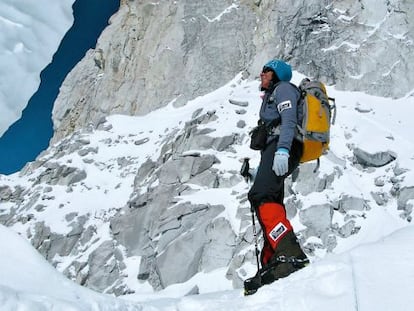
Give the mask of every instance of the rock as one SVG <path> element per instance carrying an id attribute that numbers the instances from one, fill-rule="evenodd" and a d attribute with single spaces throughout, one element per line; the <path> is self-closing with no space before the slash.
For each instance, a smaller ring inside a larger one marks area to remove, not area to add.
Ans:
<path id="1" fill-rule="evenodd" d="M 184 295 L 185 296 L 197 295 L 201 292 L 199 292 L 199 288 L 196 284 L 189 292 Z"/>
<path id="2" fill-rule="evenodd" d="M 182 183 L 187 182 L 193 177 L 203 172 L 208 169 L 214 164 L 218 161 L 216 157 L 211 155 L 204 155 L 200 157 L 187 156 L 181 157 L 176 160 L 172 160 L 165 163 L 161 168 L 159 172 L 159 178 L 160 182 L 167 184 Z"/>
<path id="3" fill-rule="evenodd" d="M 176 283 L 184 282 L 201 270 L 200 263 L 204 255 L 204 246 L 207 241 L 206 230 L 208 223 L 216 217 L 220 212 L 224 210 L 224 206 L 201 206 L 191 212 L 187 209 L 192 206 L 187 206 L 184 213 L 178 211 L 177 215 L 179 215 L 180 227 L 170 232 L 177 236 L 173 240 L 171 234 L 168 234 L 168 244 L 162 236 L 159 243 L 166 246 L 161 253 L 156 258 L 156 264 L 160 275 L 161 283 L 163 287 Z M 215 268 L 222 267 L 221 264 L 216 264 Z M 177 269 L 171 269 L 172 264 Z M 187 264 L 182 265 L 183 261 Z"/>
<path id="4" fill-rule="evenodd" d="M 314 173 L 315 164 L 311 162 L 300 164 L 299 170 L 297 176 L 293 177 L 295 182 L 294 191 L 303 195 L 309 194 L 313 192 L 320 192 L 329 187 L 332 183 L 335 177 L 335 173 L 328 175 L 320 176 L 318 172 Z M 292 180 L 288 180 L 288 185 L 292 185 Z M 312 180 L 312 182 L 308 181 Z"/>
<path id="5" fill-rule="evenodd" d="M 146 138 L 141 139 L 134 142 L 135 145 L 141 145 L 147 143 L 149 140 L 150 139 L 146 137 Z"/>
<path id="6" fill-rule="evenodd" d="M 238 128 L 245 128 L 246 124 L 247 123 L 243 120 L 239 120 L 236 125 Z"/>
<path id="7" fill-rule="evenodd" d="M 371 108 L 367 109 L 359 107 L 356 107 L 355 110 L 361 113 L 367 113 L 372 112 L 372 109 Z"/>
<path id="8" fill-rule="evenodd" d="M 203 253 L 200 264 L 200 270 L 207 272 L 214 270 L 220 267 L 227 267 L 232 259 L 236 243 L 236 236 L 231 227 L 230 223 L 225 218 L 218 218 L 208 225 L 206 229 L 206 241 L 204 245 Z"/>
<path id="9" fill-rule="evenodd" d="M 219 180 L 217 174 L 211 170 L 207 170 L 191 178 L 188 182 L 190 184 L 194 184 L 202 187 L 211 188 L 217 188 L 219 184 Z"/>
<path id="10" fill-rule="evenodd" d="M 409 214 L 411 213 L 413 208 L 413 204 L 411 203 L 410 205 L 409 201 L 414 199 L 414 187 L 404 187 L 402 188 L 401 188 L 398 195 L 398 199 L 397 203 L 398 207 L 399 210 L 403 210 L 407 212 Z"/>
<path id="11" fill-rule="evenodd" d="M 394 175 L 397 176 L 401 175 L 410 170 L 403 168 L 399 167 L 399 166 L 397 163 L 393 169 Z"/>
<path id="12" fill-rule="evenodd" d="M 218 184 L 217 187 L 222 188 L 230 188 L 238 184 L 243 181 L 243 178 L 237 173 L 238 174 L 230 173 L 224 174 L 220 173 L 216 173 L 217 175 Z"/>
<path id="13" fill-rule="evenodd" d="M 134 188 L 137 188 L 149 175 L 151 173 L 155 170 L 156 166 L 156 163 L 150 159 L 147 159 L 139 168 L 137 173 L 134 179 Z"/>
<path id="14" fill-rule="evenodd" d="M 361 199 L 363 198 L 352 197 L 348 195 L 345 195 L 340 199 L 338 203 L 338 207 L 339 211 L 343 213 L 347 213 L 350 211 L 364 211 L 369 209 L 369 207 L 366 201 L 367 200 Z"/>
<path id="15" fill-rule="evenodd" d="M 298 200 L 294 197 L 291 197 L 286 200 L 285 201 L 285 207 L 288 220 L 289 219 L 293 219 L 297 214 L 298 210 L 300 210 L 301 209 L 303 204 Z"/>
<path id="16" fill-rule="evenodd" d="M 33 232 L 34 233 L 28 232 L 28 236 L 31 240 L 31 244 L 32 244 L 34 248 L 38 249 L 43 256 L 47 258 L 47 250 L 44 252 L 41 251 L 41 247 L 44 243 L 48 241 L 50 236 L 51 232 L 49 227 L 45 226 L 44 222 L 38 222 L 34 225 Z"/>
<path id="17" fill-rule="evenodd" d="M 389 199 L 386 193 L 380 192 L 371 192 L 371 195 L 375 201 L 377 205 L 381 206 L 385 205 L 388 201 Z"/>
<path id="18" fill-rule="evenodd" d="M 349 221 L 339 228 L 338 233 L 342 238 L 347 238 L 352 235 L 357 233 L 359 230 L 361 228 L 356 226 L 356 222 L 353 220 L 351 220 Z"/>
<path id="19" fill-rule="evenodd" d="M 195 176 L 199 174 L 212 167 L 214 164 L 219 163 L 219 160 L 213 155 L 212 155 L 207 154 L 200 157 L 195 157 L 194 163 L 191 172 L 191 176 Z"/>
<path id="20" fill-rule="evenodd" d="M 325 233 L 321 234 L 321 239 L 323 243 L 323 247 L 328 251 L 326 252 L 332 252 L 337 245 L 337 240 L 336 236 L 328 232 L 323 232 Z"/>
<path id="21" fill-rule="evenodd" d="M 385 185 L 385 182 L 383 177 L 382 176 L 378 176 L 380 177 L 375 178 L 374 182 L 377 187 L 381 187 Z"/>
<path id="22" fill-rule="evenodd" d="M 396 159 L 396 154 L 390 151 L 384 152 L 378 152 L 374 154 L 371 154 L 359 148 L 355 148 L 353 152 L 354 152 L 355 159 L 357 163 L 358 163 L 364 167 L 380 167 L 384 166 L 393 161 Z"/>
<path id="23" fill-rule="evenodd" d="M 248 101 L 244 101 L 232 99 L 229 99 L 230 104 L 236 105 L 242 107 L 247 107 L 249 105 Z"/>
<path id="24" fill-rule="evenodd" d="M 67 186 L 79 182 L 87 177 L 86 172 L 75 167 L 69 167 L 65 165 L 60 165 L 56 163 L 48 163 L 47 167 L 48 167 L 45 171 L 38 176 L 34 184 L 45 183 L 51 185 L 58 185 L 56 184 Z"/>
<path id="25" fill-rule="evenodd" d="M 8 186 L 0 186 L 0 202 L 5 202 L 10 200 L 12 195 L 12 189 Z"/>
<path id="26" fill-rule="evenodd" d="M 113 293 L 114 287 L 121 281 L 120 276 L 120 268 L 117 261 L 122 260 L 122 254 L 114 248 L 113 241 L 105 241 L 95 250 L 89 256 L 87 265 L 89 270 L 88 277 L 84 285 L 99 292 Z"/>
<path id="27" fill-rule="evenodd" d="M 161 183 L 166 184 L 174 184 L 186 182 L 191 178 L 191 173 L 192 169 L 195 159 L 194 157 L 184 157 L 179 159 L 166 162 L 160 169 L 158 177 Z"/>
<path id="28" fill-rule="evenodd" d="M 78 154 L 82 157 L 87 155 L 91 153 L 95 153 L 94 154 L 98 153 L 98 149 L 96 148 L 89 147 L 89 148 L 82 149 L 78 151 Z"/>
<path id="29" fill-rule="evenodd" d="M 192 119 L 194 119 L 198 117 L 201 113 L 203 110 L 204 109 L 200 108 L 196 110 L 195 110 L 192 115 Z"/>

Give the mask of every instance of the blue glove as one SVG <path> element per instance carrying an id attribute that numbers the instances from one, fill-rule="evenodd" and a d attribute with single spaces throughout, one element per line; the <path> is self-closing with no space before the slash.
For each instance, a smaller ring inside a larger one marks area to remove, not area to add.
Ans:
<path id="1" fill-rule="evenodd" d="M 285 175 L 288 171 L 288 166 L 289 152 L 290 151 L 285 148 L 278 148 L 278 149 L 275 154 L 272 168 L 275 173 L 277 176 L 281 176 Z"/>

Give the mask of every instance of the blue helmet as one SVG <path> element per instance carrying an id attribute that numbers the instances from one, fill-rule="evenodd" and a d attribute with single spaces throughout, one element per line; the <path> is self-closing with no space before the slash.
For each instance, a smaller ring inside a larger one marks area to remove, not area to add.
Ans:
<path id="1" fill-rule="evenodd" d="M 281 82 L 282 81 L 290 81 L 292 77 L 292 73 L 291 66 L 283 61 L 282 60 L 274 59 L 275 60 L 271 60 L 264 65 L 263 69 L 269 68 L 269 69 L 273 70 Z"/>

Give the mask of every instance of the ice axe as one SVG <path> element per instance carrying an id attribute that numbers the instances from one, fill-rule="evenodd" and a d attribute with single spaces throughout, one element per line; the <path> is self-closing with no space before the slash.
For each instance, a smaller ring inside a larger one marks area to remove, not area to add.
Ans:
<path id="1" fill-rule="evenodd" d="M 250 187 L 250 181 L 252 176 L 251 175 L 249 172 L 250 167 L 249 162 L 249 158 L 244 158 L 243 161 L 242 166 L 240 170 L 240 175 L 244 177 L 246 181 L 249 185 Z"/>

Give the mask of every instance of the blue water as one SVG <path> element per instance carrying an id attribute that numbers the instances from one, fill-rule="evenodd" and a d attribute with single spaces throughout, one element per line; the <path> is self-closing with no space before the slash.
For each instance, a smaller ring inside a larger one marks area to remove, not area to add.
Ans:
<path id="1" fill-rule="evenodd" d="M 84 56 L 87 50 L 95 47 L 97 39 L 107 25 L 109 18 L 119 9 L 119 0 L 77 0 L 73 5 L 74 19 L 73 25 L 67 32 L 54 56 L 52 61 L 41 73 L 41 82 L 38 90 L 30 99 L 27 106 L 22 113 L 22 118 L 12 124 L 0 139 L 0 174 L 9 174 L 19 171 L 26 163 L 34 160 L 41 152 L 47 148 L 53 133 L 53 127 L 51 119 L 53 104 L 58 94 L 59 88 L 69 72 Z"/>

